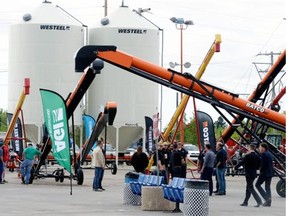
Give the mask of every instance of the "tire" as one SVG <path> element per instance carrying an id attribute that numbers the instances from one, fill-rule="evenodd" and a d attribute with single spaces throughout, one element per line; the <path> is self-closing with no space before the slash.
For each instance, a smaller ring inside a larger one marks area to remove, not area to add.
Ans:
<path id="1" fill-rule="evenodd" d="M 59 180 L 61 184 L 62 182 L 63 184 L 64 178 L 64 171 L 63 170 L 59 172 L 60 176 Z"/>
<path id="2" fill-rule="evenodd" d="M 77 172 L 77 183 L 78 185 L 82 185 L 84 180 L 84 174 L 82 168 L 79 168 Z"/>
<path id="3" fill-rule="evenodd" d="M 34 174 L 35 172 L 34 167 L 32 167 L 31 172 L 29 183 L 30 184 L 32 184 L 34 179 Z"/>
<path id="4" fill-rule="evenodd" d="M 116 163 L 113 162 L 111 165 L 111 173 L 114 175 L 116 175 L 117 171 L 117 167 Z"/>
<path id="5" fill-rule="evenodd" d="M 284 179 L 280 179 L 277 184 L 276 186 L 276 190 L 279 196 L 284 197 L 286 197 L 286 184 L 285 177 Z"/>
<path id="6" fill-rule="evenodd" d="M 55 174 L 56 175 L 55 180 L 57 183 L 60 179 L 59 174 L 59 171 L 56 171 Z"/>

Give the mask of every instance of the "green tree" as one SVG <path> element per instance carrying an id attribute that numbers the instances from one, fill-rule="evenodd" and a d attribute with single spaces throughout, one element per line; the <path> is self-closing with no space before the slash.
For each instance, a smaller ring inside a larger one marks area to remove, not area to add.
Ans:
<path id="1" fill-rule="evenodd" d="M 185 124 L 185 133 L 184 131 L 185 142 L 194 144 L 198 144 L 198 138 L 197 133 L 196 122 L 195 118 L 190 118 L 190 121 L 187 122 L 187 124 Z"/>
<path id="2" fill-rule="evenodd" d="M 215 139 L 218 140 L 221 136 L 222 134 L 225 130 L 227 126 L 227 124 L 224 120 L 222 116 L 219 116 L 217 120 L 214 123 Z"/>
<path id="3" fill-rule="evenodd" d="M 227 127 L 227 125 L 222 116 L 219 116 L 217 120 L 217 121 L 214 122 L 214 126 L 217 128 L 223 128 Z"/>
<path id="4" fill-rule="evenodd" d="M 7 130 L 7 112 L 2 109 L 0 109 L 0 131 L 2 132 L 6 132 Z"/>
<path id="5" fill-rule="evenodd" d="M 185 143 L 189 143 L 196 144 L 198 143 L 197 139 L 198 140 L 197 136 L 196 127 L 195 119 L 190 117 L 188 121 L 186 114 L 184 114 L 184 139 Z M 180 140 L 180 132 L 179 127 L 177 133 L 175 137 L 176 140 Z M 175 130 L 175 126 L 174 128 L 171 132 L 171 136 L 173 136 Z M 177 121 L 176 124 L 177 126 Z"/>

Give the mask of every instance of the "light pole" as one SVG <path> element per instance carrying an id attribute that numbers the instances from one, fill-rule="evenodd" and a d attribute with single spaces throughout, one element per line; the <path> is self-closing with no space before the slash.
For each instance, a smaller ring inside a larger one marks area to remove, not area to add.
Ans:
<path id="1" fill-rule="evenodd" d="M 194 25 L 193 21 L 189 20 L 184 20 L 184 18 L 179 18 L 173 17 L 169 19 L 175 24 L 177 30 L 180 30 L 180 72 L 183 73 L 183 36 L 183 30 L 185 30 L 187 29 L 189 25 Z M 180 128 L 180 142 L 183 143 L 184 143 L 184 125 L 183 116 L 185 115 L 181 115 L 179 124 Z M 177 99 L 176 101 L 178 107 L 178 101 L 177 103 L 178 98 L 178 94 L 176 94 Z M 182 100 L 183 95 L 181 92 L 180 97 Z M 184 110 L 183 111 L 184 113 Z"/>
<path id="2" fill-rule="evenodd" d="M 144 16 L 143 17 L 142 13 L 147 12 L 151 10 L 151 8 L 146 8 L 144 9 L 140 8 L 137 10 L 132 10 L 135 12 L 140 16 L 157 28 L 160 32 L 161 30 L 161 63 L 160 61 L 162 68 L 163 66 L 163 61 L 164 43 L 164 29 L 161 28 L 153 22 Z M 163 104 L 163 87 L 161 84 L 160 89 L 160 131 L 162 131 L 162 126 Z"/>
<path id="3" fill-rule="evenodd" d="M 176 62 L 169 62 L 169 67 L 172 68 L 176 68 L 174 67 L 179 66 L 182 64 L 180 64 Z M 187 62 L 186 61 L 183 65 L 185 68 L 189 68 L 191 67 L 191 63 Z M 178 98 L 179 100 L 178 96 L 178 92 L 176 92 L 176 110 L 178 106 L 179 104 Z M 182 97 L 182 92 L 181 94 L 181 99 Z M 183 72 L 182 70 L 181 73 Z"/>

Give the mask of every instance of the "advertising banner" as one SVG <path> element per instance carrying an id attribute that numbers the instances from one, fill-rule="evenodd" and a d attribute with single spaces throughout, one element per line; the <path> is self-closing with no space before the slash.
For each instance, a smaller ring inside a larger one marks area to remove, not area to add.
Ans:
<path id="1" fill-rule="evenodd" d="M 205 148 L 204 143 L 205 141 L 209 141 L 211 146 L 211 148 L 214 152 L 216 148 L 215 137 L 214 126 L 212 118 L 206 113 L 201 111 L 197 111 L 198 123 L 199 130 L 200 136 L 200 140 L 202 147 L 203 150 Z"/>
<path id="2" fill-rule="evenodd" d="M 10 144 L 13 149 L 13 151 L 17 153 L 17 155 L 22 155 L 23 149 L 23 143 L 22 124 L 20 118 L 17 118 L 17 120 L 11 136 Z M 7 122 L 9 126 L 11 121 L 12 120 L 13 114 L 9 113 L 7 113 Z"/>
<path id="3" fill-rule="evenodd" d="M 92 116 L 84 114 L 82 118 L 83 118 L 84 127 L 85 133 L 85 140 L 87 140 L 90 136 L 92 133 L 93 129 L 95 125 L 95 120 Z"/>
<path id="4" fill-rule="evenodd" d="M 40 89 L 40 92 L 42 101 L 45 124 L 52 142 L 52 152 L 54 157 L 58 162 L 61 165 L 71 174 L 70 150 L 69 145 L 69 136 L 68 125 L 65 102 L 61 96 L 55 92 L 48 90 Z"/>
<path id="5" fill-rule="evenodd" d="M 150 152 L 154 151 L 156 149 L 153 139 L 153 121 L 150 117 L 146 116 L 145 117 L 146 133 L 146 144 L 145 146 L 147 151 Z"/>

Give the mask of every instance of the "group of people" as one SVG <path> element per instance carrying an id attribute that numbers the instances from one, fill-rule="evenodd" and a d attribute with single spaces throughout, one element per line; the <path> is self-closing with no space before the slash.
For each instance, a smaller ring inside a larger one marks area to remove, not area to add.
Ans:
<path id="1" fill-rule="evenodd" d="M 245 198 L 241 206 L 248 206 L 248 201 L 251 195 L 251 193 L 257 203 L 254 207 L 258 207 L 261 205 L 265 206 L 270 207 L 272 202 L 271 197 L 271 181 L 274 174 L 273 165 L 273 158 L 271 154 L 268 150 L 268 146 L 266 143 L 262 143 L 259 145 L 259 149 L 260 157 L 255 151 L 256 147 L 254 144 L 250 144 L 247 154 L 244 157 L 234 168 L 236 170 L 243 166 L 245 171 L 246 185 L 246 193 Z M 226 195 L 226 183 L 225 176 L 226 168 L 227 152 L 225 151 L 223 143 L 217 141 L 216 148 L 216 154 L 211 150 L 211 146 L 209 142 L 205 143 L 205 148 L 200 154 L 198 160 L 198 170 L 201 175 L 201 179 L 209 181 L 209 195 L 211 196 L 213 192 L 213 182 L 212 177 L 215 170 L 216 174 L 216 191 L 214 191 L 216 195 Z M 263 202 L 258 194 L 255 190 L 253 185 L 256 178 L 258 169 L 261 170 L 255 185 L 265 202 Z M 261 186 L 265 181 L 265 191 Z"/>
<path id="2" fill-rule="evenodd" d="M 32 165 L 36 155 L 41 155 L 41 153 L 38 149 L 34 148 L 32 144 L 28 144 L 27 148 L 23 151 L 22 156 L 23 156 L 23 160 L 20 165 L 20 169 L 22 180 L 22 184 L 28 185 L 30 181 Z M 9 150 L 8 146 L 4 145 L 4 142 L 2 138 L 0 138 L 0 184 L 8 183 L 9 182 L 5 180 L 5 168 L 7 164 L 9 157 Z"/>
<path id="3" fill-rule="evenodd" d="M 274 175 L 273 162 L 273 158 L 272 154 L 268 150 L 268 145 L 265 143 L 261 143 L 259 146 L 259 152 L 261 157 L 255 152 L 256 146 L 250 143 L 248 153 L 244 157 L 242 161 L 238 163 L 235 167 L 237 170 L 240 166 L 244 166 L 245 171 L 246 185 L 246 193 L 245 198 L 241 206 L 248 206 L 248 201 L 251 195 L 251 193 L 257 203 L 254 207 L 258 207 L 261 205 L 268 207 L 270 207 L 272 202 L 271 195 L 271 182 Z M 263 203 L 257 192 L 255 191 L 253 183 L 257 176 L 257 170 L 260 169 L 260 173 L 258 177 L 255 185 L 258 191 L 262 197 L 265 201 Z M 265 191 L 261 186 L 265 181 Z"/>
<path id="4" fill-rule="evenodd" d="M 223 143 L 221 142 L 217 142 L 216 147 L 216 155 L 213 150 L 212 152 L 211 145 L 209 142 L 205 142 L 205 147 L 198 157 L 198 163 L 197 161 L 198 169 L 199 173 L 201 174 L 200 179 L 209 181 L 209 195 L 211 196 L 213 192 L 213 182 L 212 177 L 215 169 L 216 179 L 217 179 L 215 195 L 226 195 L 226 182 L 225 175 L 226 167 L 227 153 L 223 147 L 224 147 Z"/>
<path id="5" fill-rule="evenodd" d="M 268 145 L 265 143 L 260 143 L 259 148 L 260 157 L 255 151 L 256 147 L 254 144 L 250 144 L 247 153 L 239 163 L 234 168 L 236 170 L 243 166 L 245 171 L 246 185 L 246 193 L 245 198 L 241 206 L 248 206 L 248 200 L 252 194 L 257 203 L 254 207 L 265 206 L 270 207 L 272 202 L 271 195 L 271 181 L 274 174 L 272 154 L 268 150 Z M 216 147 L 216 153 L 212 151 L 210 143 L 208 141 L 205 145 L 205 149 L 200 153 L 197 164 L 199 173 L 201 174 L 201 179 L 209 181 L 209 195 L 213 194 L 213 183 L 212 177 L 214 172 L 216 173 L 216 191 L 214 191 L 215 195 L 226 195 L 226 182 L 225 178 L 227 153 L 222 142 L 217 142 Z M 187 160 L 188 151 L 184 147 L 182 143 L 176 142 L 169 144 L 165 142 L 158 145 L 158 151 L 151 155 L 153 163 L 158 170 L 160 175 L 164 176 L 164 183 L 168 185 L 169 177 L 177 177 L 186 178 Z M 93 151 L 91 167 L 96 169 L 93 181 L 93 191 L 101 192 L 105 190 L 102 186 L 102 180 L 104 175 L 105 161 L 105 154 L 103 148 L 103 141 L 99 140 L 96 147 Z M 29 184 L 33 161 L 36 155 L 40 155 L 42 153 L 30 144 L 23 152 L 23 160 L 20 166 L 23 184 Z M 137 150 L 132 157 L 131 163 L 136 172 L 145 172 L 149 164 L 149 160 L 147 154 L 143 152 L 142 146 L 138 146 Z M 4 151 L 4 142 L 0 137 L 0 184 L 4 183 L 5 172 L 4 171 L 5 166 Z M 264 200 L 264 203 L 254 188 L 254 180 L 257 178 L 257 169 L 261 170 L 255 185 L 258 191 Z M 265 189 L 260 186 L 265 182 Z"/>
<path id="6" fill-rule="evenodd" d="M 175 142 L 172 144 L 165 143 L 158 143 L 158 151 L 156 151 L 151 155 L 150 160 L 152 164 L 156 168 L 153 172 L 159 172 L 160 175 L 164 177 L 163 183 L 168 184 L 170 173 L 172 177 L 179 177 L 186 178 L 187 163 L 188 157 L 187 159 L 188 152 L 183 146 L 183 144 L 179 142 Z M 132 166 L 133 166 L 135 171 L 145 173 L 147 168 L 150 169 L 149 164 L 149 160 L 147 154 L 143 152 L 142 147 L 138 146 L 136 151 L 133 155 L 131 161 Z"/>

